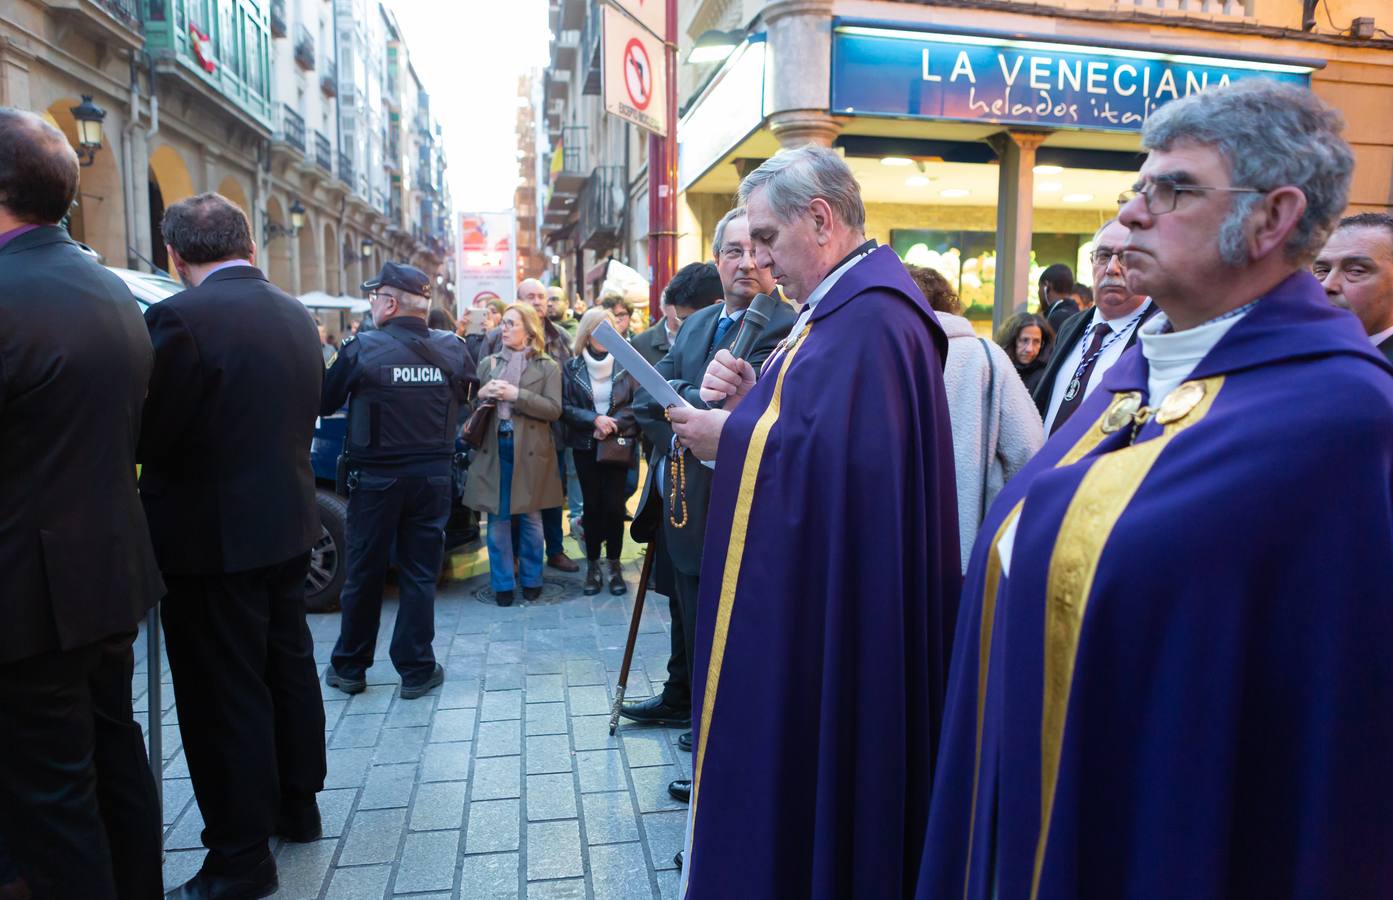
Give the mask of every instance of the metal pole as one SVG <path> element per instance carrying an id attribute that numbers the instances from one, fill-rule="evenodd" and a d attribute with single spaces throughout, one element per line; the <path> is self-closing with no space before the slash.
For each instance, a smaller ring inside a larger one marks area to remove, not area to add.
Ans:
<path id="1" fill-rule="evenodd" d="M 677 270 L 677 73 L 676 69 L 677 23 L 677 0 L 666 0 L 665 45 L 667 135 L 650 135 L 649 172 L 649 211 L 650 225 L 649 258 L 653 277 L 650 286 L 650 321 L 658 320 L 660 295 Z"/>
<path id="2" fill-rule="evenodd" d="M 147 698 L 149 722 L 148 728 L 149 762 L 154 779 L 157 799 L 162 807 L 162 717 L 160 631 L 158 604 L 148 611 L 146 619 L 148 660 L 147 665 Z"/>

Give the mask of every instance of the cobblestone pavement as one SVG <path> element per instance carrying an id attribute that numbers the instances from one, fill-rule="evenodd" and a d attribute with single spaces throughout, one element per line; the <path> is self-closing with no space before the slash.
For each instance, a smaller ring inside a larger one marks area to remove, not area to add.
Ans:
<path id="1" fill-rule="evenodd" d="M 581 596 L 579 577 L 549 574 L 542 600 L 501 610 L 492 603 L 485 576 L 442 588 L 436 606 L 436 655 L 447 666 L 447 683 L 424 698 L 405 702 L 397 695 L 398 677 L 385 656 L 396 609 L 394 599 L 384 609 L 377 661 L 368 674 L 368 690 L 354 697 L 323 687 L 327 726 L 328 778 L 319 799 L 326 837 L 314 844 L 272 844 L 280 870 L 280 898 L 639 898 L 675 898 L 679 879 L 672 858 L 681 845 L 687 808 L 667 796 L 667 782 L 690 775 L 691 756 L 675 746 L 680 730 L 622 725 L 614 738 L 608 735 L 608 719 L 632 608 L 637 563 L 627 562 L 629 596 Z M 201 819 L 182 752 L 166 663 L 161 701 L 166 887 L 173 888 L 194 874 L 202 860 Z M 663 685 L 669 646 L 667 598 L 649 594 L 626 696 L 643 697 Z M 321 678 L 339 628 L 339 616 L 310 615 Z M 136 718 L 148 716 L 144 634 L 137 643 Z"/>

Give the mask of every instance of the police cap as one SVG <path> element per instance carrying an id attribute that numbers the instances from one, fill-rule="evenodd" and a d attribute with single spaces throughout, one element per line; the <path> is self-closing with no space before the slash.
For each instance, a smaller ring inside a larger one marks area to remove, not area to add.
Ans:
<path id="1" fill-rule="evenodd" d="M 392 287 L 420 296 L 430 298 L 431 284 L 429 277 L 419 269 L 409 265 L 391 262 L 385 262 L 376 278 L 362 283 L 361 290 L 366 293 L 383 286 Z"/>

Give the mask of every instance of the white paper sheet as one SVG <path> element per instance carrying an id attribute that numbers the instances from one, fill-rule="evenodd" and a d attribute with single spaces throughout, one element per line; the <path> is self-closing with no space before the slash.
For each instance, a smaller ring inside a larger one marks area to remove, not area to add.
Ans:
<path id="1" fill-rule="evenodd" d="M 671 406 L 691 407 L 654 368 L 606 321 L 601 323 L 594 333 L 595 340 L 616 358 L 622 369 L 630 374 L 664 408 Z"/>

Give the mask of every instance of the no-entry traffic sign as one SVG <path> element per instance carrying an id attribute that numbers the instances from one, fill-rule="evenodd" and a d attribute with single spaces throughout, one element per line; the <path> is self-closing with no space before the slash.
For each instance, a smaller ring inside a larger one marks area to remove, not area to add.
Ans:
<path id="1" fill-rule="evenodd" d="M 659 135 L 665 135 L 667 127 L 664 98 L 666 94 L 666 50 L 661 40 L 617 9 L 607 5 L 603 9 L 603 80 L 606 111 Z"/>

